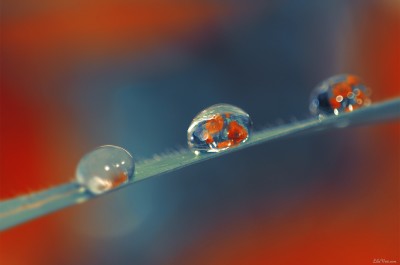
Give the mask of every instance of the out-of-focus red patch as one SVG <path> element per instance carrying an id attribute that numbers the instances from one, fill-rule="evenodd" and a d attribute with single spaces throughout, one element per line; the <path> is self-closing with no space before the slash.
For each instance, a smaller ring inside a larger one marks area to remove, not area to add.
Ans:
<path id="1" fill-rule="evenodd" d="M 114 177 L 112 183 L 112 188 L 120 186 L 120 185 L 125 183 L 126 181 L 127 183 L 128 177 L 125 173 L 121 172 L 121 173 Z"/>
<path id="2" fill-rule="evenodd" d="M 214 134 L 219 132 L 223 129 L 224 125 L 224 120 L 222 116 L 221 115 L 217 115 L 211 119 L 206 121 L 205 127 L 209 134 Z"/>
<path id="3" fill-rule="evenodd" d="M 220 142 L 217 144 L 217 148 L 220 149 L 226 148 L 231 146 L 232 144 L 232 140 L 227 140 L 225 141 Z"/>
<path id="4" fill-rule="evenodd" d="M 0 175 L 1 182 L 0 189 L 0 199 L 2 199 L 24 193 L 28 193 L 32 190 L 36 190 L 43 185 L 45 177 L 41 174 L 46 166 L 46 158 L 42 156 L 41 145 L 45 140 L 41 132 L 41 128 L 46 122 L 40 109 L 32 104 L 24 98 L 16 94 L 17 90 L 14 93 L 11 88 L 2 87 L 2 91 L 0 99 L 1 118 L 0 121 L 1 126 Z"/>
<path id="5" fill-rule="evenodd" d="M 341 103 L 336 100 L 336 97 L 332 97 L 334 98 L 330 98 L 329 101 L 330 104 L 333 109 L 340 109 L 341 105 Z"/>
<path id="6" fill-rule="evenodd" d="M 83 58 L 97 59 L 107 57 L 130 54 L 136 51 L 142 53 L 173 39 L 178 39 L 184 34 L 191 33 L 196 30 L 201 30 L 205 27 L 215 23 L 220 16 L 229 16 L 230 12 L 229 5 L 201 2 L 182 5 L 179 1 L 164 2 L 156 1 L 138 3 L 103 1 L 94 3 L 90 1 L 80 1 L 61 8 L 50 8 L 44 9 L 40 12 L 34 12 L 19 16 L 17 20 L 15 17 L 4 16 L 2 26 L 2 47 L 7 56 L 12 56 L 14 62 L 19 61 L 34 64 L 37 59 L 41 62 L 41 67 L 52 69 L 57 61 L 65 63 L 74 60 L 79 61 Z"/>
<path id="7" fill-rule="evenodd" d="M 247 139 L 248 135 L 248 134 L 247 130 L 236 121 L 232 121 L 229 123 L 228 130 L 228 137 L 232 142 L 233 145 L 236 145 Z"/>
<path id="8" fill-rule="evenodd" d="M 346 81 L 346 83 L 350 85 L 351 86 L 353 86 L 359 84 L 360 82 L 359 78 L 353 75 L 348 75 Z"/>
<path id="9" fill-rule="evenodd" d="M 350 85 L 344 82 L 340 82 L 340 83 L 335 84 L 332 89 L 333 94 L 335 97 L 338 96 L 343 96 L 343 98 L 347 97 L 347 94 L 353 91 L 352 90 L 350 86 Z"/>

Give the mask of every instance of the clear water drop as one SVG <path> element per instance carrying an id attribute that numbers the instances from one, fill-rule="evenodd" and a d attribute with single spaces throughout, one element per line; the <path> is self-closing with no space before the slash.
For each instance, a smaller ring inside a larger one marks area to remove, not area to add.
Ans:
<path id="1" fill-rule="evenodd" d="M 111 145 L 104 145 L 106 146 L 101 146 L 85 155 L 78 164 L 76 171 L 76 181 L 86 188 L 91 192 L 95 194 L 100 194 L 125 184 L 133 180 L 133 175 L 135 166 L 132 156 L 124 149 L 120 147 Z"/>
<path id="2" fill-rule="evenodd" d="M 189 126 L 187 134 L 189 147 L 197 154 L 211 152 L 219 152 L 236 146 L 246 141 L 250 136 L 252 129 L 252 122 L 248 113 L 237 107 L 227 104 L 216 104 L 200 112 L 193 120 L 190 126 Z"/>
<path id="3" fill-rule="evenodd" d="M 360 78 L 354 75 L 346 74 L 342 74 L 326 79 L 315 88 L 311 95 L 310 110 L 312 114 L 321 117 L 332 115 L 338 115 L 342 113 L 354 111 L 359 108 L 367 106 L 371 104 L 370 93 L 370 89 L 364 84 Z"/>

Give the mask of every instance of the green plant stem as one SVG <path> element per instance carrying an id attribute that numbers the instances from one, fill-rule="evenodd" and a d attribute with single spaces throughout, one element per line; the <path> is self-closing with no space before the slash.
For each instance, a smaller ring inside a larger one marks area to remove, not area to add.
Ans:
<path id="1" fill-rule="evenodd" d="M 350 125 L 355 125 L 365 123 L 372 123 L 400 117 L 400 98 L 399 98 L 375 104 L 359 110 L 337 116 L 333 116 L 320 120 L 312 118 L 255 132 L 248 141 L 234 148 L 218 153 L 203 154 L 197 155 L 187 149 L 158 156 L 153 157 L 155 158 L 136 162 L 135 180 L 128 184 L 132 184 L 157 175 L 174 171 L 184 167 L 236 151 L 266 142 L 290 136 L 296 135 L 300 133 L 318 131 L 335 127 L 344 127 Z M 11 227 L 27 221 L 47 214 L 65 207 L 83 202 L 98 196 L 94 196 L 75 182 L 71 182 L 63 185 L 35 193 L 0 202 L 0 230 L 4 230 Z M 125 188 L 128 185 L 124 185 L 119 188 Z M 102 196 L 108 194 L 106 193 L 99 195 Z"/>

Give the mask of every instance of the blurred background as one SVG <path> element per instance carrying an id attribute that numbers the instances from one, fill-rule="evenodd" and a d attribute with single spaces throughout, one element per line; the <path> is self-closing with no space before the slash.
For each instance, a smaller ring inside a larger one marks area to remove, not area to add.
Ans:
<path id="1" fill-rule="evenodd" d="M 315 85 L 337 73 L 353 73 L 361 76 L 372 89 L 374 103 L 400 95 L 400 4 L 399 0 L 331 1 L 189 1 L 144 1 L 108 0 L 60 1 L 4 0 L 1 9 L 1 120 L 0 199 L 7 199 L 67 182 L 73 179 L 76 164 L 83 154 L 99 145 L 113 144 L 125 147 L 139 160 L 175 147 L 186 146 L 186 131 L 194 115 L 210 105 L 223 102 L 239 106 L 252 115 L 256 130 L 294 119 L 307 119 L 309 95 Z M 0 263 L 9 265 L 80 264 L 371 264 L 375 258 L 399 261 L 399 224 L 400 126 L 398 121 L 294 137 L 261 145 L 147 180 L 89 202 L 60 211 L 2 232 L 0 236 Z"/>

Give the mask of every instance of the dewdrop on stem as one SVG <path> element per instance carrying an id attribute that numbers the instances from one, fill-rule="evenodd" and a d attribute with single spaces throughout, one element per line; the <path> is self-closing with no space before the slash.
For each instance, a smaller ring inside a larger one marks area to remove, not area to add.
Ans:
<path id="1" fill-rule="evenodd" d="M 227 104 L 216 104 L 200 112 L 193 120 L 188 129 L 187 135 L 189 148 L 197 155 L 201 153 L 219 152 L 231 148 L 235 147 L 247 141 L 250 136 L 252 129 L 252 122 L 248 113 L 237 107 Z"/>
<path id="2" fill-rule="evenodd" d="M 314 115 L 320 118 L 331 115 L 339 115 L 342 113 L 351 112 L 359 108 L 371 105 L 370 93 L 370 89 L 362 82 L 360 78 L 354 75 L 342 74 L 326 79 L 315 88 L 311 95 L 310 106 L 310 112 Z"/>
<path id="3" fill-rule="evenodd" d="M 111 190 L 123 185 L 125 185 L 133 180 L 135 167 L 133 158 L 128 151 L 120 147 L 111 145 L 107 145 L 99 147 L 83 156 L 83 157 L 79 162 L 76 171 L 76 179 L 78 183 L 94 194 L 100 194 Z"/>

